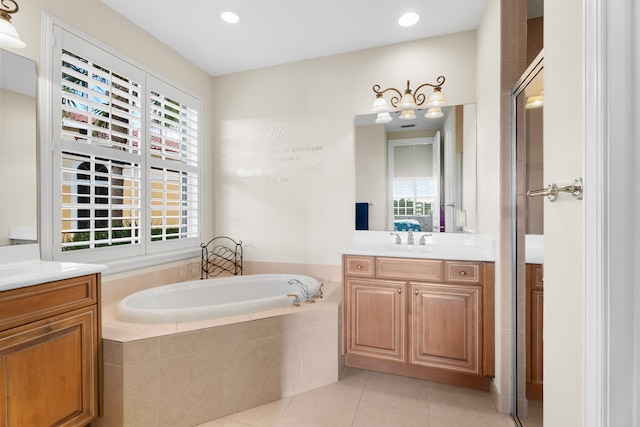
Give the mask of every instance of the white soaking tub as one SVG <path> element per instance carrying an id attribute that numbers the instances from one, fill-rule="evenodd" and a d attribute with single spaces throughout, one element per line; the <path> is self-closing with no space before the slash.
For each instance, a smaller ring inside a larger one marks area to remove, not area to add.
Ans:
<path id="1" fill-rule="evenodd" d="M 257 274 L 259 275 L 233 276 L 203 280 L 196 280 L 157 287 L 135 293 L 121 300 L 116 307 L 116 318 L 122 321 L 136 323 L 178 323 L 251 313 L 277 308 L 292 306 L 296 300 L 304 303 L 307 299 L 301 285 L 294 281 L 301 282 L 310 294 L 315 295 L 319 293 L 321 285 L 316 279 L 307 276 L 288 274 Z"/>

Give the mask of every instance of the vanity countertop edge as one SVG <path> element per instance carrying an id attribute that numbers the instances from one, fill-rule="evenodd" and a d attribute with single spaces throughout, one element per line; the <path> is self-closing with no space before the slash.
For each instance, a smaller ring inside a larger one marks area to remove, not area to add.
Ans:
<path id="1" fill-rule="evenodd" d="M 107 270 L 106 266 L 98 264 L 90 264 L 36 260 L 27 260 L 25 261 L 0 264 L 0 292 L 66 279 L 91 274 L 100 273 Z"/>

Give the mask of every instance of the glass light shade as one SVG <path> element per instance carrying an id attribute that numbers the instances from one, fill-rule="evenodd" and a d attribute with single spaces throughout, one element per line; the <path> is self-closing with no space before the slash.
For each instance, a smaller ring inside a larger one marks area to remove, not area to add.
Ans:
<path id="1" fill-rule="evenodd" d="M 444 105 L 445 104 L 445 100 L 444 96 L 440 90 L 434 90 L 430 97 L 428 103 L 427 101 L 427 106 L 430 107 L 440 107 Z"/>
<path id="2" fill-rule="evenodd" d="M 20 38 L 15 27 L 14 27 L 12 23 L 3 18 L 0 18 L 0 46 L 4 47 L 13 48 L 24 48 L 26 45 Z"/>
<path id="3" fill-rule="evenodd" d="M 536 96 L 532 96 L 528 97 L 525 106 L 526 109 L 532 109 L 542 107 L 544 102 L 543 97 L 542 95 L 534 95 Z"/>
<path id="4" fill-rule="evenodd" d="M 403 110 L 400 115 L 399 118 L 399 119 L 404 120 L 411 120 L 416 119 L 417 116 L 416 115 L 414 111 L 415 110 L 409 109 L 407 110 Z"/>
<path id="5" fill-rule="evenodd" d="M 425 115 L 426 118 L 433 119 L 441 118 L 444 115 L 440 107 L 433 107 L 428 109 Z"/>
<path id="6" fill-rule="evenodd" d="M 382 124 L 392 121 L 392 118 L 389 112 L 381 112 L 379 113 L 378 114 L 376 120 L 375 118 L 375 123 Z"/>
<path id="7" fill-rule="evenodd" d="M 389 112 L 390 110 L 389 106 L 384 98 L 380 96 L 375 98 L 371 111 L 371 113 L 376 113 Z"/>
<path id="8" fill-rule="evenodd" d="M 404 110 L 412 110 L 417 108 L 413 95 L 409 93 L 405 93 L 402 97 L 397 106 L 399 109 Z"/>

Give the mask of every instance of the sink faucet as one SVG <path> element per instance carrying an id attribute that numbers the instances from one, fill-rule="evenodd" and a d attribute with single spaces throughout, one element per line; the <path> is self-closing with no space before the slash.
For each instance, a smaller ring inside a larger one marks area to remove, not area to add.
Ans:
<path id="1" fill-rule="evenodd" d="M 425 238 L 433 235 L 430 233 L 426 234 L 424 234 L 420 237 L 419 242 L 420 245 L 424 245 L 426 244 L 426 240 Z"/>
<path id="2" fill-rule="evenodd" d="M 414 244 L 414 240 L 413 231 L 409 229 L 408 231 L 407 244 L 412 245 Z"/>
<path id="3" fill-rule="evenodd" d="M 304 283 L 297 279 L 290 279 L 288 282 L 289 285 L 297 284 L 301 289 L 305 298 L 305 302 L 308 303 L 314 303 L 315 301 L 315 297 L 308 289 Z"/>

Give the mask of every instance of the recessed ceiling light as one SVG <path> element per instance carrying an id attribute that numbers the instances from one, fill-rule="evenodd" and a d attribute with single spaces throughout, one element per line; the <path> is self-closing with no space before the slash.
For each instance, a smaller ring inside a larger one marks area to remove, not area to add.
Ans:
<path id="1" fill-rule="evenodd" d="M 240 14 L 236 10 L 230 9 L 221 9 L 219 13 L 220 14 L 220 18 L 225 22 L 231 24 L 235 24 L 239 22 L 240 20 Z"/>
<path id="2" fill-rule="evenodd" d="M 398 24 L 403 27 L 409 27 L 414 25 L 418 22 L 420 18 L 418 14 L 414 12 L 409 12 L 404 14 L 398 19 Z"/>

